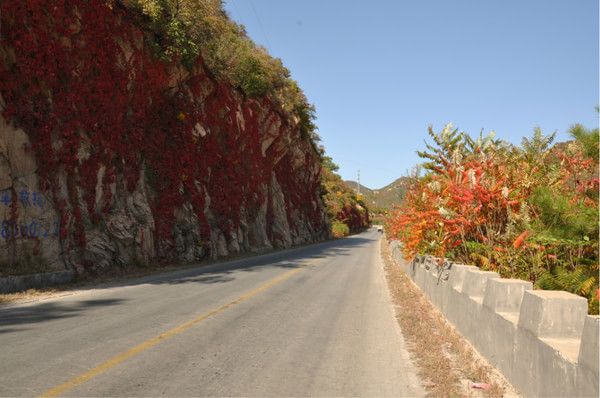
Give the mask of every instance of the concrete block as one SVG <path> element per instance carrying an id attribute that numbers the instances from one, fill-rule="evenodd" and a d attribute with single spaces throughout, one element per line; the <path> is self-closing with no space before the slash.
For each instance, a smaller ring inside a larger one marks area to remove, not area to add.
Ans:
<path id="1" fill-rule="evenodd" d="M 588 315 L 585 320 L 584 327 L 578 357 L 577 380 L 578 394 L 581 396 L 598 397 L 600 389 L 599 386 L 599 356 L 600 322 L 600 317 Z"/>
<path id="2" fill-rule="evenodd" d="M 437 270 L 431 270 L 428 275 L 427 285 L 428 291 L 429 289 L 428 295 L 432 303 L 438 308 L 440 307 L 440 299 L 442 290 L 445 286 L 441 284 L 440 280 L 438 284 L 438 275 Z"/>
<path id="3" fill-rule="evenodd" d="M 436 285 L 437 277 L 433 277 L 437 274 L 437 264 L 439 260 L 438 258 L 430 257 L 428 263 L 422 265 L 422 272 L 420 272 L 418 282 L 419 285 L 428 298 L 433 302 L 433 297 L 436 293 L 437 289 Z M 429 269 L 426 268 L 429 267 Z"/>
<path id="4" fill-rule="evenodd" d="M 419 270 L 416 275 L 417 276 L 416 283 L 420 286 L 424 293 L 428 294 L 428 288 L 427 290 L 429 280 L 429 276 L 432 265 L 429 260 L 424 263 L 423 263 L 419 266 Z"/>
<path id="5" fill-rule="evenodd" d="M 434 305 L 439 308 L 441 291 L 443 289 L 443 285 L 439 284 L 438 283 L 438 274 L 436 269 L 434 270 L 430 270 L 428 274 L 427 282 L 428 296 Z"/>
<path id="6" fill-rule="evenodd" d="M 442 271 L 440 276 L 440 271 L 437 267 L 432 269 L 430 273 L 429 283 L 430 295 L 432 302 L 444 313 L 448 304 L 449 290 L 453 290 L 447 278 L 452 270 L 448 270 Z"/>
<path id="7" fill-rule="evenodd" d="M 514 279 L 509 279 L 491 278 L 488 279 L 483 302 L 484 306 L 495 312 L 519 312 L 525 290 L 532 290 L 533 286 L 531 282 Z"/>
<path id="8" fill-rule="evenodd" d="M 406 271 L 407 275 L 414 281 L 415 276 L 417 267 L 419 267 L 421 260 L 421 256 L 417 256 L 409 263 L 408 268 Z"/>
<path id="9" fill-rule="evenodd" d="M 586 369 L 577 368 L 577 372 L 576 385 L 576 389 L 572 396 L 594 398 L 598 398 L 599 394 L 598 381 L 598 373 L 593 373 Z"/>
<path id="10" fill-rule="evenodd" d="M 474 346 L 478 349 L 488 344 L 488 339 L 492 340 L 492 336 L 488 336 L 486 330 L 490 325 L 481 322 L 481 318 L 483 315 L 482 307 L 483 298 L 488 280 L 495 279 L 500 277 L 497 273 L 472 269 L 466 269 L 463 278 L 463 282 L 461 296 L 458 300 L 459 307 L 463 309 L 454 315 L 456 326 L 463 335 L 471 341 Z"/>
<path id="11" fill-rule="evenodd" d="M 474 266 L 461 264 L 454 264 L 451 271 L 450 270 L 448 282 L 450 283 L 451 287 L 460 292 L 462 289 L 465 274 L 469 270 L 479 270 L 479 268 Z"/>
<path id="12" fill-rule="evenodd" d="M 519 327 L 528 331 L 537 337 L 554 338 L 581 338 L 584 323 L 587 312 L 587 299 L 564 291 L 553 291 L 531 290 L 529 291 L 524 291 L 523 300 L 520 311 L 519 322 Z"/>
<path id="13" fill-rule="evenodd" d="M 445 314 L 448 319 L 460 332 L 464 336 L 471 341 L 476 338 L 483 326 L 480 320 L 480 315 L 482 307 L 482 298 L 476 297 L 472 297 L 465 293 L 452 288 L 448 288 L 452 302 L 448 302 Z M 467 269 L 464 274 L 464 278 L 473 270 Z"/>
<path id="14" fill-rule="evenodd" d="M 551 397 L 570 397 L 579 396 L 577 392 L 579 388 L 576 384 L 576 364 L 566 358 L 559 350 L 540 339 L 527 330 L 518 327 L 516 335 L 515 354 L 512 371 L 506 375 L 511 380 L 512 384 L 520 390 L 524 396 Z"/>
<path id="15" fill-rule="evenodd" d="M 469 269 L 465 274 L 463 283 L 462 292 L 467 295 L 471 297 L 483 298 L 485 291 L 488 279 L 493 279 L 500 278 L 499 274 L 495 272 L 476 270 Z"/>
<path id="16" fill-rule="evenodd" d="M 466 273 L 472 270 L 476 271 L 480 269 L 478 267 L 461 264 L 453 264 L 452 268 L 449 273 L 448 284 L 449 289 L 448 289 L 446 302 L 446 307 L 444 312 L 450 322 L 460 331 L 462 326 L 465 326 L 461 323 L 467 318 L 467 309 L 469 301 L 467 301 L 462 293 L 463 284 Z"/>
<path id="17" fill-rule="evenodd" d="M 585 318 L 578 360 L 579 364 L 590 368 L 594 373 L 599 374 L 599 350 L 600 328 L 600 317 L 596 315 L 596 316 L 589 315 Z"/>
<path id="18" fill-rule="evenodd" d="M 453 288 L 449 285 L 445 293 L 445 299 L 446 303 L 443 312 L 451 323 L 456 326 L 461 315 L 465 310 L 462 305 L 464 297 L 464 295 L 458 291 Z"/>
<path id="19" fill-rule="evenodd" d="M 417 286 L 418 286 L 422 289 L 423 289 L 425 277 L 428 271 L 426 269 L 424 264 L 422 263 L 416 263 L 414 267 L 413 268 L 413 280 Z"/>
<path id="20" fill-rule="evenodd" d="M 429 276 L 429 270 L 427 270 L 423 265 L 418 268 L 416 275 L 415 282 L 420 288 L 423 294 L 424 293 L 428 298 L 429 296 L 428 282 Z"/>
<path id="21" fill-rule="evenodd" d="M 513 368 L 509 369 L 509 373 L 505 374 L 510 380 L 513 385 L 518 388 L 521 393 L 525 396 L 537 396 L 537 382 L 534 378 L 539 374 L 539 348 L 540 340 L 529 332 L 523 329 L 517 328 L 514 345 L 515 345 L 515 359 L 512 364 Z M 528 358 L 525 360 L 518 360 L 518 359 Z"/>
<path id="22" fill-rule="evenodd" d="M 480 320 L 482 307 L 481 303 L 473 298 L 463 293 L 459 297 L 458 301 L 460 310 L 456 316 L 456 323 L 455 325 L 462 334 L 473 343 L 482 330 L 487 325 L 483 325 Z"/>
<path id="23" fill-rule="evenodd" d="M 449 281 L 447 280 L 440 283 L 439 299 L 439 308 L 442 313 L 447 314 L 448 309 L 454 299 L 454 295 L 459 293 L 453 289 Z"/>
<path id="24" fill-rule="evenodd" d="M 483 305 L 478 322 L 482 326 L 475 335 L 472 343 L 477 349 L 490 363 L 501 371 L 508 378 L 514 367 L 513 364 L 515 352 L 515 341 L 517 326 L 517 321 L 518 313 L 513 313 L 514 317 L 507 316 L 496 312 Z"/>

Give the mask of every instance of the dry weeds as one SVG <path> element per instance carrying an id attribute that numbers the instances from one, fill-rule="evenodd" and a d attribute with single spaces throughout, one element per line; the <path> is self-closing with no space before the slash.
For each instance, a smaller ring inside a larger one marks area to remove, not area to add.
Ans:
<path id="1" fill-rule="evenodd" d="M 435 397 L 486 397 L 519 396 L 515 390 L 498 371 L 488 364 L 481 356 L 456 330 L 431 303 L 394 261 L 389 250 L 387 241 L 384 237 L 381 241 L 381 251 L 384 262 L 388 285 L 395 305 L 396 315 L 411 354 L 417 366 L 419 374 L 424 383 L 428 396 Z M 475 382 L 487 383 L 491 387 L 487 390 L 479 390 L 472 387 Z"/>
<path id="2" fill-rule="evenodd" d="M 0 294 L 0 304 L 6 304 L 11 303 L 33 301 L 58 295 L 61 291 L 57 289 L 31 289 L 21 292 Z"/>

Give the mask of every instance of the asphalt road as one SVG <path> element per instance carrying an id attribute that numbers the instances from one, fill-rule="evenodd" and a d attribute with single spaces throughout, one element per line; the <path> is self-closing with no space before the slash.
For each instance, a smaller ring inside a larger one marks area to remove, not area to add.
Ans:
<path id="1" fill-rule="evenodd" d="M 394 315 L 379 254 L 379 234 L 373 230 L 349 238 L 220 264 L 147 277 L 92 289 L 35 303 L 0 308 L 0 396 L 36 396 L 41 394 L 75 396 L 424 396 Z"/>

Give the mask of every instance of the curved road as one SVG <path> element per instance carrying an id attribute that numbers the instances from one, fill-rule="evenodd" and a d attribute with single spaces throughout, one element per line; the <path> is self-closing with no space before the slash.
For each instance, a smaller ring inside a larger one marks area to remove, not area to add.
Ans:
<path id="1" fill-rule="evenodd" d="M 225 263 L 121 282 L 35 303 L 0 308 L 0 396 L 36 396 L 41 394 L 59 396 L 418 396 L 424 395 L 393 313 L 379 253 L 379 234 L 370 231 L 348 238 Z"/>

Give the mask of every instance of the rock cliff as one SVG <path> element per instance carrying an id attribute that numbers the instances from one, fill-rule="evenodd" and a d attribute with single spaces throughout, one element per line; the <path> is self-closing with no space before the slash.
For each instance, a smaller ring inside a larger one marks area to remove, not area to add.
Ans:
<path id="1" fill-rule="evenodd" d="M 107 1 L 62 1 L 6 0 L 1 6 L 0 77 L 0 212 L 1 219 L 0 260 L 5 268 L 27 261 L 43 262 L 50 269 L 95 270 L 134 262 L 171 261 L 192 261 L 275 247 L 285 247 L 328 238 L 330 229 L 321 194 L 321 158 L 310 137 L 301 131 L 299 117 L 266 97 L 249 98 L 226 82 L 217 79 L 200 57 L 191 65 L 158 59 L 152 48 L 156 33 L 137 23 L 127 8 Z"/>

